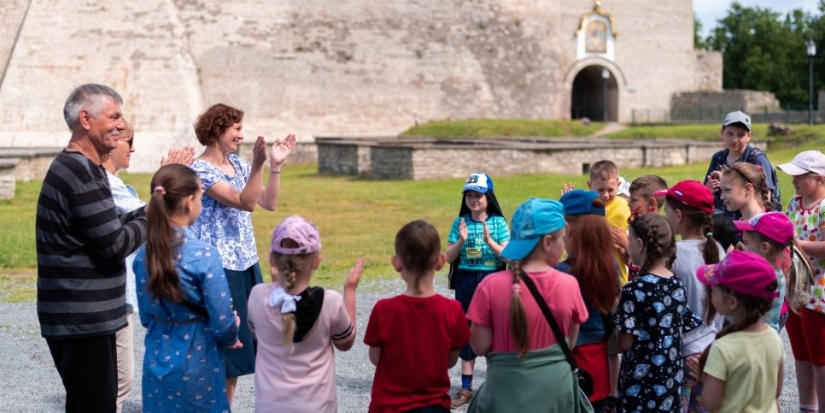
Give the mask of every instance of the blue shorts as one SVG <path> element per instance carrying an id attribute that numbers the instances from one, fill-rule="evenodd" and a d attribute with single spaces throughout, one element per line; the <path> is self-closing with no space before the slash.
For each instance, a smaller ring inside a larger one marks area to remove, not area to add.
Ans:
<path id="1" fill-rule="evenodd" d="M 460 303 L 464 312 L 466 314 L 475 292 L 482 279 L 489 275 L 499 270 L 485 271 L 472 271 L 459 269 L 456 274 L 457 279 L 455 293 L 455 297 Z M 474 360 L 477 356 L 472 350 L 471 346 L 468 344 L 460 349 L 460 359 L 467 361 Z"/>

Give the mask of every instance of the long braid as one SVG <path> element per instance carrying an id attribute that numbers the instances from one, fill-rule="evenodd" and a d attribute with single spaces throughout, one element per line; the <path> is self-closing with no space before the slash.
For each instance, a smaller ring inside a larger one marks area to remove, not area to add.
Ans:
<path id="1" fill-rule="evenodd" d="M 719 249 L 715 240 L 712 235 L 713 234 L 714 222 L 712 215 L 705 213 L 705 221 L 703 227 L 703 234 L 705 237 L 705 242 L 703 245 L 703 258 L 706 264 L 717 264 L 720 260 Z"/>
<path id="2" fill-rule="evenodd" d="M 284 330 L 283 344 L 290 347 L 290 351 L 292 351 L 294 335 L 297 327 L 294 311 L 289 313 L 281 313 L 283 322 Z M 295 261 L 291 255 L 285 261 L 285 269 L 284 286 L 288 293 L 290 292 L 294 286 L 297 277 Z"/>
<path id="3" fill-rule="evenodd" d="M 523 272 L 521 268 L 521 261 L 513 261 L 513 283 L 510 306 L 510 332 L 520 359 L 526 357 L 529 347 L 529 332 L 526 313 L 520 294 L 520 282 Z"/>
<path id="4" fill-rule="evenodd" d="M 734 321 L 722 329 L 716 336 L 717 340 L 729 334 L 744 330 L 759 321 L 771 308 L 773 303 L 773 299 L 769 299 L 742 295 L 724 287 L 719 284 L 719 288 L 725 294 L 735 296 L 740 304 L 746 308 L 747 312 L 744 317 Z M 702 372 L 706 364 L 710 349 L 713 344 L 710 344 L 704 351 L 700 357 L 699 362 L 699 371 Z M 778 287 L 778 283 L 774 281 L 773 286 L 774 291 Z M 712 302 L 709 302 L 709 308 L 713 307 Z"/>
<path id="5" fill-rule="evenodd" d="M 658 262 L 664 262 L 666 268 L 670 269 L 676 257 L 676 249 L 674 233 L 664 217 L 657 214 L 645 214 L 634 219 L 630 225 L 637 237 L 642 240 L 645 253 L 645 259 L 641 266 L 640 273 L 643 274 L 650 272 L 650 268 Z"/>
<path id="6" fill-rule="evenodd" d="M 291 295 L 298 276 L 308 276 L 312 271 L 312 266 L 318 253 L 291 255 L 281 254 L 271 251 L 271 259 L 277 268 L 280 275 L 282 287 Z M 283 324 L 283 344 L 290 347 L 290 353 L 294 347 L 294 337 L 297 327 L 295 313 L 281 313 Z M 281 246 L 287 248 L 295 248 L 299 246 L 294 240 L 286 238 L 281 241 Z"/>

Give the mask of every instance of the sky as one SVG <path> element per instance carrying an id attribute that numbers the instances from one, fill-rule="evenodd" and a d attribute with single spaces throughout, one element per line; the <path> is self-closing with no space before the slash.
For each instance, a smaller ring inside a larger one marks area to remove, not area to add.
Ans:
<path id="1" fill-rule="evenodd" d="M 735 0 L 693 0 L 694 8 L 694 12 L 702 24 L 702 37 L 707 36 L 712 28 L 716 26 L 716 21 L 726 16 L 731 3 Z M 817 0 L 737 0 L 744 7 L 754 7 L 767 8 L 773 11 L 781 13 L 782 15 L 794 9 L 801 9 L 818 15 Z"/>

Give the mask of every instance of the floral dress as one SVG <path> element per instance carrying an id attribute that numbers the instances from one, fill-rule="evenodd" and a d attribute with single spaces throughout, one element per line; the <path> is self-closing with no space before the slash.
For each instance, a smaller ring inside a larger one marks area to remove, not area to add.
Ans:
<path id="1" fill-rule="evenodd" d="M 142 246 L 138 251 L 133 265 L 137 280 L 137 291 L 140 320 L 146 330 L 142 386 L 143 412 L 195 411 L 200 412 L 230 412 L 225 389 L 225 374 L 222 348 L 232 345 L 237 339 L 238 331 L 230 304 L 228 287 L 220 259 L 214 248 L 196 239 L 191 231 L 178 228 L 185 236 L 183 243 L 176 252 L 175 262 L 184 299 L 196 307 L 202 308 L 208 316 L 199 315 L 184 305 L 154 298 L 147 288 L 149 276 L 146 264 L 146 245 Z"/>
<path id="2" fill-rule="evenodd" d="M 825 230 L 825 199 L 811 209 L 804 209 L 801 196 L 795 195 L 789 204 L 786 213 L 794 225 L 797 239 L 808 241 L 825 241 L 825 236 L 822 231 Z M 820 313 L 825 313 L 825 259 L 809 257 L 814 269 L 814 281 L 811 293 L 811 299 L 809 303 L 806 307 L 810 310 Z"/>
<path id="3" fill-rule="evenodd" d="M 696 328 L 703 321 L 687 307 L 684 285 L 681 280 L 674 276 L 667 278 L 648 273 L 623 286 L 620 304 L 613 320 L 618 333 L 633 334 L 633 347 L 624 354 L 620 377 L 620 412 L 677 412 L 681 410 L 681 388 L 684 378 L 683 365 L 681 355 L 681 334 Z"/>
<path id="4" fill-rule="evenodd" d="M 237 271 L 244 271 L 258 262 L 258 255 L 253 230 L 252 213 L 225 205 L 213 198 L 206 192 L 214 185 L 221 182 L 226 182 L 238 191 L 242 191 L 250 177 L 251 167 L 247 162 L 236 155 L 230 154 L 227 158 L 234 168 L 235 172 L 234 176 L 228 175 L 208 162 L 198 159 L 193 163 L 192 168 L 198 175 L 204 187 L 204 193 L 202 199 L 202 210 L 196 222 L 191 227 L 197 237 L 201 240 L 215 246 L 220 254 L 225 269 Z"/>

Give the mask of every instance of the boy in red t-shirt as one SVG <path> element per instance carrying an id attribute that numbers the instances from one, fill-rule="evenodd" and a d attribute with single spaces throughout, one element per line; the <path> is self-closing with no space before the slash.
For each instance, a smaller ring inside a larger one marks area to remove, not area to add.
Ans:
<path id="1" fill-rule="evenodd" d="M 371 313 L 364 340 L 370 348 L 369 353 L 370 361 L 377 366 L 373 383 L 372 398 L 369 408 L 370 413 L 397 412 L 450 412 L 450 398 L 447 394 L 450 388 L 448 370 L 457 363 L 460 348 L 469 342 L 469 327 L 459 302 L 435 293 L 433 275 L 445 265 L 445 256 L 441 251 L 441 243 L 437 230 L 430 224 L 420 220 L 407 223 L 397 234 L 395 240 L 395 254 L 392 258 L 393 266 L 408 286 L 404 293 L 395 297 L 379 300 Z"/>

